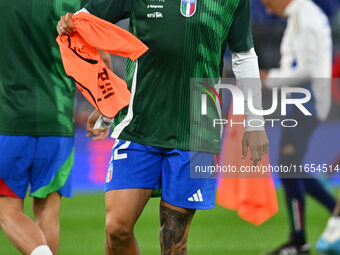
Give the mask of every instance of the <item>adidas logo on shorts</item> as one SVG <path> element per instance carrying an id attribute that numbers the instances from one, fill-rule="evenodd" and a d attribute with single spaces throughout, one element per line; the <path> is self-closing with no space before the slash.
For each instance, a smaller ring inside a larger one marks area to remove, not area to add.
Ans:
<path id="1" fill-rule="evenodd" d="M 202 194 L 200 189 L 199 188 L 195 194 L 193 194 L 193 196 L 188 198 L 188 201 L 197 202 L 203 202 L 203 199 Z"/>

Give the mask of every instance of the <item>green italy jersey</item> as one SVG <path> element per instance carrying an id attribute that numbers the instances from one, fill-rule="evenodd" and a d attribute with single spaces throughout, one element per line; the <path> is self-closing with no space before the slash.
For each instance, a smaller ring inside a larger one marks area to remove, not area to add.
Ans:
<path id="1" fill-rule="evenodd" d="M 57 34 L 56 27 L 61 15 L 78 10 L 85 3 L 79 0 L 0 0 L 0 118 L 0 135 L 54 136 L 74 136 L 73 117 L 73 104 L 75 87 L 73 83 L 66 75 L 62 65 L 61 58 L 56 40 Z"/>
<path id="2" fill-rule="evenodd" d="M 126 80 L 132 93 L 132 97 L 129 107 L 122 110 L 115 120 L 113 137 L 136 142 L 143 144 L 165 148 L 171 148 L 218 153 L 220 148 L 220 129 L 212 128 L 212 119 L 220 118 L 215 107 L 215 111 L 209 110 L 208 116 L 200 116 L 200 97 L 192 96 L 191 83 L 194 78 L 211 78 L 217 80 L 221 77 L 224 54 L 227 44 L 232 52 L 242 52 L 250 50 L 253 46 L 250 24 L 250 13 L 249 0 L 91 0 L 83 7 L 90 13 L 113 23 L 130 16 L 130 31 L 146 44 L 151 49 L 135 62 L 128 61 L 126 68 Z"/>

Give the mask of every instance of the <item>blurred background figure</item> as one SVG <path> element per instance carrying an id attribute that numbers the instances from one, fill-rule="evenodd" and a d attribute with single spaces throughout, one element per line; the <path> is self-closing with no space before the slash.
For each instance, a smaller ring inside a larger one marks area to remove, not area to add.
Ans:
<path id="1" fill-rule="evenodd" d="M 71 171 L 74 157 L 74 137 L 73 114 L 74 84 L 65 75 L 61 61 L 58 47 L 55 40 L 57 34 L 54 29 L 57 23 L 58 18 L 63 12 L 76 10 L 82 5 L 81 1 L 50 1 L 46 2 L 27 0 L 29 1 L 0 1 L 1 12 L 0 25 L 0 52 L 1 56 L 0 65 L 0 215 L 1 226 L 5 234 L 15 247 L 23 254 L 57 254 L 59 246 L 59 215 L 61 196 L 70 197 L 72 193 Z M 24 200 L 28 187 L 30 187 L 30 196 L 34 197 L 33 202 L 33 209 L 36 221 L 34 221 L 24 213 Z"/>
<path id="2" fill-rule="evenodd" d="M 318 240 L 316 248 L 320 253 L 330 255 L 340 255 L 340 195 L 339 197 L 336 208 L 333 213 L 333 214 L 329 220 L 326 228 L 319 240 Z"/>
<path id="3" fill-rule="evenodd" d="M 307 151 L 310 139 L 319 122 L 327 119 L 331 105 L 332 38 L 330 25 L 327 17 L 317 5 L 310 0 L 262 0 L 267 12 L 287 19 L 287 25 L 281 45 L 281 59 L 279 68 L 262 71 L 263 84 L 268 88 L 294 86 L 306 88 L 311 92 L 312 99 L 304 105 L 313 116 L 305 116 L 295 105 L 288 105 L 286 118 L 298 120 L 298 125 L 293 128 L 282 128 L 280 149 L 279 164 L 285 166 L 293 165 L 298 166 L 302 165 Z M 311 176 L 285 176 L 281 174 L 281 179 L 285 192 L 291 230 L 289 241 L 268 254 L 308 254 L 310 249 L 306 239 L 305 228 L 305 193 L 309 194 L 319 201 L 326 208 L 332 213 L 335 206 L 335 200 L 321 182 Z M 299 98 L 299 95 L 292 94 L 291 98 Z"/>
<path id="4" fill-rule="evenodd" d="M 41 255 L 58 254 L 60 233 L 59 216 L 61 197 L 72 197 L 72 170 L 74 159 L 74 138 L 73 107 L 75 88 L 74 82 L 66 76 L 61 60 L 58 46 L 56 42 L 57 33 L 55 29 L 60 16 L 66 12 L 78 10 L 86 2 L 81 0 L 27 1 L 0 1 L 1 14 L 0 19 L 0 56 L 0 186 L 0 224 L 6 236 L 17 249 L 23 254 Z M 24 199 L 29 188 L 29 194 L 33 199 L 34 221 L 24 212 Z M 110 57 L 107 53 L 103 53 L 103 58 L 110 62 Z"/>

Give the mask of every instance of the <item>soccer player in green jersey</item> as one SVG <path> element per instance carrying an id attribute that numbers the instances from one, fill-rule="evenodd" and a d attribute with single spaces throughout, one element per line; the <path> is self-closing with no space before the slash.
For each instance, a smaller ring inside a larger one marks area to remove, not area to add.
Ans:
<path id="1" fill-rule="evenodd" d="M 80 11 L 88 12 L 113 23 L 125 18 L 130 18 L 130 30 L 151 49 L 135 62 L 128 61 L 126 67 L 126 80 L 132 94 L 129 107 L 122 110 L 114 120 L 114 128 L 112 136 L 116 138 L 106 180 L 105 192 L 106 210 L 106 254 L 139 254 L 138 246 L 133 232 L 134 226 L 147 202 L 155 189 L 162 188 L 162 197 L 160 205 L 160 241 L 162 254 L 187 254 L 187 240 L 190 225 L 196 209 L 208 209 L 214 207 L 215 193 L 215 180 L 211 178 L 190 178 L 190 166 L 197 165 L 205 166 L 214 165 L 214 153 L 219 153 L 220 139 L 209 125 L 200 125 L 201 120 L 210 121 L 219 115 L 209 107 L 207 116 L 200 116 L 197 111 L 201 106 L 194 95 L 194 109 L 191 113 L 191 78 L 210 78 L 218 80 L 221 75 L 223 57 L 227 44 L 233 53 L 233 70 L 243 91 L 247 95 L 248 87 L 242 78 L 259 78 L 259 70 L 251 33 L 249 0 L 90 0 Z M 243 155 L 250 148 L 255 165 L 268 150 L 268 141 L 263 127 L 252 127 L 248 125 L 243 140 Z M 57 29 L 60 34 L 71 34 L 75 31 L 72 21 L 72 13 L 68 13 L 58 22 Z M 252 83 L 253 104 L 257 110 L 261 108 L 261 83 L 257 80 Z M 96 111 L 89 120 L 89 127 L 93 126 L 99 115 Z M 245 113 L 248 120 L 257 119 L 246 106 Z"/>
<path id="2" fill-rule="evenodd" d="M 326 120 L 331 108 L 332 45 L 332 36 L 330 22 L 325 14 L 312 0 L 261 0 L 269 14 L 275 14 L 287 20 L 287 25 L 280 47 L 281 58 L 279 68 L 270 69 L 269 72 L 263 71 L 264 85 L 270 89 L 276 89 L 287 86 L 304 88 L 311 94 L 311 100 L 304 105 L 312 115 L 307 117 L 292 105 L 287 107 L 287 113 L 286 118 L 296 120 L 299 125 L 293 128 L 282 128 L 280 142 L 279 159 L 277 163 L 281 166 L 299 166 L 311 162 L 305 161 L 311 138 L 320 123 Z M 310 245 L 308 244 L 306 219 L 308 211 L 306 196 L 310 195 L 331 213 L 334 209 L 336 202 L 333 196 L 318 179 L 316 175 L 310 174 L 304 169 L 303 175 L 289 176 L 282 172 L 279 174 L 284 191 L 290 226 L 289 239 L 285 243 L 265 254 L 270 255 L 278 255 L 283 254 L 287 255 L 310 254 Z M 291 93 L 290 99 L 299 98 L 296 93 Z"/>
<path id="3" fill-rule="evenodd" d="M 71 170 L 73 164 L 74 152 L 73 103 L 75 85 L 66 77 L 62 64 L 58 46 L 56 42 L 57 32 L 53 29 L 56 25 L 60 16 L 66 12 L 78 10 L 85 2 L 80 0 L 56 0 L 52 1 L 40 0 L 12 0 L 10 1 L 0 1 L 0 56 L 0 205 L 0 224 L 5 234 L 17 249 L 23 254 L 42 255 L 57 254 L 59 245 L 59 213 L 61 196 L 72 196 Z M 33 198 L 33 210 L 36 222 L 29 218 L 23 211 L 23 202 L 29 185 L 30 194 Z"/>

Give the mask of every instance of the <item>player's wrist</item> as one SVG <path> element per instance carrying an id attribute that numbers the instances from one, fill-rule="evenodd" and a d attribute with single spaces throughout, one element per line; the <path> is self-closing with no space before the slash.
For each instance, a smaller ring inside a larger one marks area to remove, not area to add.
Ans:
<path id="1" fill-rule="evenodd" d="M 246 117 L 246 126 L 245 130 L 246 132 L 257 131 L 264 131 L 265 129 L 265 120 L 263 116 L 255 115 L 251 115 Z"/>

